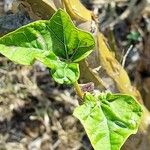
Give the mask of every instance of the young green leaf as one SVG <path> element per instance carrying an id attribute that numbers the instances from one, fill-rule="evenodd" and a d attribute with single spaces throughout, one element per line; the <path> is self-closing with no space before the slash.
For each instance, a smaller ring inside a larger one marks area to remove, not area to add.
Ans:
<path id="1" fill-rule="evenodd" d="M 75 27 L 75 26 L 71 20 L 70 16 L 62 10 L 60 8 L 55 15 L 50 19 L 49 23 L 47 23 L 47 27 L 49 28 L 49 32 L 51 32 L 51 37 L 53 42 L 52 47 L 53 52 L 58 56 L 67 61 L 76 62 L 77 62 L 83 59 L 92 52 L 92 48 L 93 49 L 95 45 L 95 41 L 93 37 L 90 33 L 83 31 Z"/>
<path id="2" fill-rule="evenodd" d="M 53 79 L 57 82 L 61 84 L 72 84 L 76 81 L 78 80 L 80 74 L 79 67 L 78 63 L 69 63 L 60 61 L 55 55 L 56 54 L 52 53 L 48 56 L 44 57 L 38 56 L 37 59 L 41 61 L 41 62 L 47 66 L 49 66 L 50 63 L 51 72 Z"/>
<path id="3" fill-rule="evenodd" d="M 127 35 L 127 39 L 130 41 L 135 41 L 135 42 L 139 40 L 140 36 L 141 36 L 139 32 L 132 31 Z"/>
<path id="4" fill-rule="evenodd" d="M 20 28 L 15 31 L 8 34 L 0 38 L 0 53 L 2 54 L 11 60 L 17 63 L 25 65 L 32 65 L 36 59 L 45 64 L 48 67 L 52 69 L 52 75 L 57 82 L 62 83 L 74 83 L 79 77 L 79 67 L 75 63 L 85 58 L 89 54 L 90 54 L 95 44 L 93 36 L 90 33 L 77 29 L 66 12 L 60 9 L 52 17 L 49 21 L 43 20 L 34 22 Z"/>
<path id="5" fill-rule="evenodd" d="M 125 141 L 131 134 L 135 134 L 137 131 L 139 125 L 140 119 L 142 115 L 142 111 L 141 106 L 137 103 L 133 97 L 127 95 L 117 94 L 105 94 L 101 95 L 96 98 L 90 94 L 88 92 L 84 98 L 84 104 L 76 108 L 74 112 L 74 115 L 80 120 L 84 127 L 95 150 L 120 150 L 121 147 Z"/>
<path id="6" fill-rule="evenodd" d="M 77 63 L 72 63 L 68 64 L 64 62 L 56 62 L 55 66 L 51 71 L 53 79 L 57 82 L 61 84 L 71 84 L 78 80 L 80 72 L 79 71 L 79 67 Z"/>
<path id="7" fill-rule="evenodd" d="M 33 23 L 32 23 L 22 27 L 13 32 L 10 33 L 0 38 L 0 53 L 2 54 L 11 60 L 16 62 L 20 64 L 27 65 L 31 65 L 34 61 L 36 59 L 36 55 L 41 55 L 42 57 L 48 54 L 52 49 L 52 45 L 50 33 L 47 31 L 49 31 L 46 26 L 46 22 L 48 21 L 38 21 Z"/>
<path id="8" fill-rule="evenodd" d="M 51 70 L 52 76 L 56 82 L 60 83 L 61 84 L 71 84 L 78 80 L 80 72 L 79 71 L 79 67 L 77 63 L 72 63 L 70 64 L 64 63 L 63 62 L 57 66 L 53 69 Z"/>
<path id="9" fill-rule="evenodd" d="M 45 55 L 49 55 L 49 52 L 53 51 L 57 56 L 68 62 L 76 62 L 84 58 L 89 54 L 90 54 L 95 43 L 94 40 L 93 36 L 91 34 L 81 30 L 77 29 L 72 22 L 68 14 L 62 10 L 60 8 L 53 16 L 49 21 L 44 20 L 38 21 L 32 23 L 22 27 L 13 32 L 10 33 L 0 38 L 0 53 L 4 55 L 10 59 L 11 60 L 21 64 L 27 65 L 31 65 L 34 61 L 36 59 L 36 55 L 41 55 L 42 57 Z"/>

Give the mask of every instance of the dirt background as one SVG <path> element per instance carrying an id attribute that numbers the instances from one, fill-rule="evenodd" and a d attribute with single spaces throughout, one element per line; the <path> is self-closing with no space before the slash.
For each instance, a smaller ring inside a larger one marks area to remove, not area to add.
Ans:
<path id="1" fill-rule="evenodd" d="M 73 89 L 69 86 L 59 85 L 52 80 L 48 69 L 38 62 L 35 63 L 32 67 L 22 66 L 15 64 L 0 54 L 0 150 L 78 150 L 92 150 L 91 145 L 86 135 L 82 126 L 77 119 L 72 116 L 73 108 L 78 105 L 78 101 Z M 93 10 L 98 17 L 99 25 L 100 30 L 106 35 L 111 46 L 117 54 L 119 62 L 121 63 L 125 55 L 126 57 L 124 65 L 129 75 L 132 82 L 140 91 L 143 97 L 144 102 L 147 108 L 150 109 L 150 28 L 150 0 L 116 0 L 112 1 L 102 0 L 82 0 L 82 2 L 88 9 Z M 0 0 L 0 36 L 16 29 L 21 26 L 33 21 L 34 21 L 33 13 L 30 5 L 18 5 L 18 1 L 14 0 Z M 142 145 L 142 139 L 136 143 L 141 146 L 137 147 L 138 150 L 149 150 L 149 148 Z M 136 142 L 136 140 L 131 141 Z"/>

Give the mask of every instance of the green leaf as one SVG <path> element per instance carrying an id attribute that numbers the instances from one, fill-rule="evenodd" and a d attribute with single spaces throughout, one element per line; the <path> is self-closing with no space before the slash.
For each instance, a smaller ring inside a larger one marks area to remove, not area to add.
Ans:
<path id="1" fill-rule="evenodd" d="M 93 36 L 89 33 L 76 28 L 69 16 L 65 11 L 59 9 L 52 17 L 49 21 L 47 20 L 42 20 L 31 23 L 16 30 L 0 38 L 0 53 L 2 54 L 11 60 L 17 63 L 25 65 L 32 65 L 36 59 L 45 64 L 48 67 L 52 69 L 52 75 L 55 80 L 60 83 L 65 83 L 69 84 L 75 82 L 79 77 L 79 67 L 75 63 L 83 59 L 92 52 L 91 48 L 93 48 L 95 44 Z"/>
<path id="2" fill-rule="evenodd" d="M 60 63 L 56 62 L 56 66 L 51 70 L 52 76 L 56 82 L 57 82 L 61 84 L 72 84 L 76 81 L 78 80 L 80 72 L 79 71 L 79 65 L 76 63 L 71 63 L 69 64 L 61 62 Z"/>
<path id="3" fill-rule="evenodd" d="M 68 62 L 76 62 L 84 58 L 89 54 L 90 54 L 94 45 L 95 44 L 94 39 L 91 34 L 81 30 L 77 29 L 72 22 L 68 14 L 64 11 L 60 9 L 53 15 L 53 16 L 49 21 L 43 20 L 34 22 L 20 28 L 15 31 L 8 34 L 0 38 L 0 53 L 2 54 L 11 60 L 21 64 L 27 65 L 31 65 L 34 61 L 35 60 L 37 55 L 42 57 L 49 55 L 49 53 L 53 51 L 57 56 Z"/>
<path id="4" fill-rule="evenodd" d="M 83 59 L 92 52 L 92 48 L 93 49 L 95 45 L 95 41 L 93 37 L 90 33 L 86 32 L 75 27 L 75 26 L 71 20 L 70 16 L 62 10 L 60 8 L 57 12 L 51 19 L 47 25 L 48 28 L 51 33 L 51 37 L 53 42 L 52 47 L 53 47 L 52 49 L 55 54 L 65 60 L 73 62 L 77 62 Z"/>
<path id="5" fill-rule="evenodd" d="M 133 97 L 127 95 L 119 94 L 103 94 L 97 97 L 92 96 L 91 94 L 87 93 L 84 98 L 84 104 L 76 108 L 74 112 L 74 115 L 80 120 L 84 127 L 95 150 L 120 150 L 121 147 L 125 141 L 131 134 L 135 134 L 137 131 L 140 121 L 140 119 L 142 115 L 142 111 L 141 106 L 137 103 Z"/>
<path id="6" fill-rule="evenodd" d="M 141 36 L 139 32 L 131 31 L 130 34 L 127 35 L 127 39 L 131 41 L 138 41 L 140 37 Z"/>
<path id="7" fill-rule="evenodd" d="M 25 65 L 31 65 L 34 61 L 35 60 L 37 55 L 43 57 L 49 54 L 52 49 L 52 44 L 51 37 L 49 31 L 46 26 L 46 22 L 48 21 L 39 21 L 32 23 L 22 27 L 13 32 L 10 33 L 0 38 L 0 53 L 2 54 L 11 60 L 17 63 Z"/>
<path id="8" fill-rule="evenodd" d="M 51 55 L 44 57 L 40 57 L 42 56 L 37 57 L 41 62 L 47 66 L 50 64 L 51 64 L 50 69 L 51 67 L 51 72 L 53 79 L 57 82 L 61 84 L 72 84 L 76 81 L 78 80 L 80 74 L 79 67 L 78 63 L 69 63 L 60 61 L 54 54 L 54 53 L 49 54 Z"/>

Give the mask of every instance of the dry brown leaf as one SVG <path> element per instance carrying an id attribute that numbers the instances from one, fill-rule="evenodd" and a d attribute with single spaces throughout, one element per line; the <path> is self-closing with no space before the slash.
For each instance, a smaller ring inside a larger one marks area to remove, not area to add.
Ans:
<path id="1" fill-rule="evenodd" d="M 51 0 L 31 0 L 33 1 L 29 0 L 22 0 L 21 3 L 22 5 L 29 14 L 31 18 L 35 20 L 42 19 L 49 19 L 54 13 L 57 9 L 53 1 Z"/>
<path id="2" fill-rule="evenodd" d="M 80 78 L 84 83 L 88 83 L 89 81 L 94 83 L 95 87 L 96 87 L 101 90 L 106 90 L 107 88 L 107 86 L 104 82 L 100 77 L 98 74 L 99 73 L 94 72 L 92 68 L 91 68 L 86 60 L 84 60 L 80 62 Z"/>
<path id="3" fill-rule="evenodd" d="M 100 33 L 99 32 L 97 41 L 98 39 L 99 52 L 99 56 L 101 63 L 102 67 L 106 70 L 107 74 L 114 80 L 118 89 L 121 93 L 130 94 L 128 95 L 133 95 L 142 105 L 143 103 L 143 101 L 141 96 L 139 92 L 136 88 L 132 86 L 129 78 L 127 73 L 117 60 L 116 61 L 115 57 L 109 50 L 106 43 L 105 38 L 103 35 L 103 34 Z M 146 107 L 143 104 L 143 116 L 141 122 L 142 122 L 140 127 L 140 131 L 145 132 L 149 126 L 150 122 L 150 114 Z"/>
<path id="4" fill-rule="evenodd" d="M 140 94 L 136 89 L 136 88 L 132 86 L 129 78 L 127 73 L 117 60 L 115 59 L 114 55 L 110 52 L 106 43 L 105 37 L 100 33 L 98 33 L 98 43 L 99 49 L 98 47 L 99 53 L 99 58 L 101 62 L 102 67 L 106 70 L 107 74 L 114 80 L 118 89 L 121 93 L 129 94 L 135 96 L 139 102 L 140 101 L 142 104 L 142 99 Z"/>
<path id="5" fill-rule="evenodd" d="M 77 21 L 82 22 L 89 21 L 93 18 L 91 18 L 91 13 L 92 15 L 91 11 L 87 10 L 82 4 L 79 0 L 63 0 L 64 4 L 66 8 L 66 10 L 72 18 L 76 20 Z"/>
<path id="6" fill-rule="evenodd" d="M 62 0 L 50 0 L 53 1 L 54 4 L 57 9 L 62 8 L 63 8 Z"/>

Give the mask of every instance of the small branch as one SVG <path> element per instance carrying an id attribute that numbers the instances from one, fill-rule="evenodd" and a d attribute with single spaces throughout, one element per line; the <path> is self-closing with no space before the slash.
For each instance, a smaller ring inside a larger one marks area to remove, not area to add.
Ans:
<path id="1" fill-rule="evenodd" d="M 133 46 L 132 44 L 128 49 L 123 58 L 122 62 L 122 66 L 124 69 L 126 59 L 131 50 L 132 50 Z"/>

